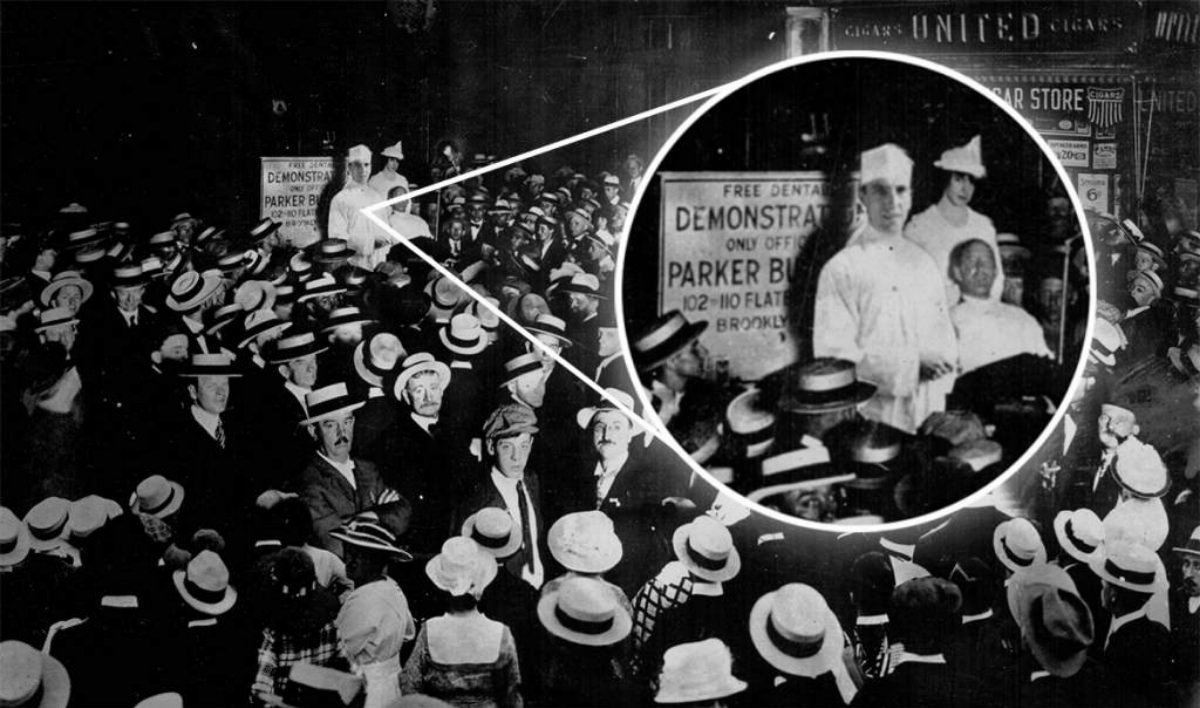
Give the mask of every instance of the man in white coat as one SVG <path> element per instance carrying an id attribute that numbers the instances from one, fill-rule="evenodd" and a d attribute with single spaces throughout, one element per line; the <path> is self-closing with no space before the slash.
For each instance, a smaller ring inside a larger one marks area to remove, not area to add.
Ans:
<path id="1" fill-rule="evenodd" d="M 364 208 L 384 201 L 384 196 L 367 185 L 371 167 L 371 150 L 364 145 L 357 145 L 349 150 L 346 169 L 347 179 L 345 186 L 333 199 L 330 206 L 327 234 L 329 238 L 345 239 L 355 254 L 348 260 L 352 264 L 370 270 L 373 266 L 371 256 L 377 246 L 385 247 L 391 243 L 386 233 L 360 211 Z"/>
<path id="2" fill-rule="evenodd" d="M 913 162 L 900 147 L 889 143 L 862 153 L 860 198 L 867 210 L 868 225 L 823 267 L 818 281 L 813 340 L 814 356 L 839 358 L 855 362 L 858 378 L 877 386 L 876 394 L 863 405 L 862 415 L 912 433 L 933 412 L 944 410 L 946 396 L 952 388 L 957 360 L 957 342 L 945 298 L 943 280 L 933 259 L 922 249 L 902 236 L 911 205 L 910 185 Z"/>

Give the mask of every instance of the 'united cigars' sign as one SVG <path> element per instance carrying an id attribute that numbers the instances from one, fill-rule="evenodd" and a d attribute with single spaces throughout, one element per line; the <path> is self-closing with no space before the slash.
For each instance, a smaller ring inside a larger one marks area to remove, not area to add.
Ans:
<path id="1" fill-rule="evenodd" d="M 816 172 L 761 172 L 727 173 L 699 172 L 695 173 L 660 173 L 662 189 L 660 285 L 660 312 L 679 309 L 691 320 L 708 320 L 709 327 L 702 341 L 716 360 L 727 359 L 732 376 L 753 380 L 794 360 L 797 348 L 789 331 L 788 298 L 797 255 L 809 237 L 830 215 L 830 189 L 824 174 Z"/>
<path id="2" fill-rule="evenodd" d="M 834 9 L 832 40 L 838 49 L 886 49 L 916 53 L 1014 53 L 1079 51 L 1094 54 L 1123 52 L 1138 39 L 1141 20 L 1138 2 L 1095 2 L 973 3 L 848 5 Z"/>

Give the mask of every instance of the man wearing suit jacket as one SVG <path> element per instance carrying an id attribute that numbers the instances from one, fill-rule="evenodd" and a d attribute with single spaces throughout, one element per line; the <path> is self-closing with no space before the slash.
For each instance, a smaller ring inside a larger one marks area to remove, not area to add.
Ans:
<path id="1" fill-rule="evenodd" d="M 512 516 L 515 530 L 519 529 L 522 539 L 521 548 L 502 562 L 507 571 L 539 590 L 546 579 L 544 561 L 546 524 L 542 511 L 540 490 L 535 477 L 526 470 L 534 437 L 538 431 L 536 414 L 529 408 L 519 403 L 510 403 L 499 406 L 484 423 L 486 458 L 490 463 L 488 473 L 474 488 L 459 508 L 455 521 L 464 519 L 486 507 L 503 508 Z"/>
<path id="2" fill-rule="evenodd" d="M 329 534 L 351 517 L 383 503 L 399 500 L 399 495 L 384 484 L 375 466 L 368 462 L 351 458 L 355 411 L 364 405 L 349 395 L 343 382 L 319 389 L 307 395 L 306 402 L 309 416 L 304 422 L 317 446 L 314 456 L 299 478 L 298 491 L 311 512 L 318 546 L 341 555 L 341 543 Z"/>
<path id="3" fill-rule="evenodd" d="M 1148 605 L 1152 595 L 1166 586 L 1158 556 L 1144 547 L 1123 540 L 1106 546 L 1104 552 L 1097 554 L 1091 564 L 1093 572 L 1102 580 L 1101 602 L 1112 618 L 1107 635 L 1103 640 L 1102 664 L 1116 694 L 1114 705 L 1163 705 L 1167 703 L 1165 692 L 1169 668 L 1169 632 L 1163 625 L 1147 616 Z"/>
<path id="4" fill-rule="evenodd" d="M 147 280 L 139 264 L 115 267 L 109 282 L 111 297 L 97 297 L 83 307 L 77 358 L 90 418 L 96 425 L 94 439 L 102 443 L 99 450 L 100 464 L 114 470 L 129 469 L 142 463 L 148 453 L 159 411 L 154 406 L 146 383 L 151 375 L 149 354 L 154 347 L 153 339 L 158 329 L 158 313 L 142 302 Z M 120 489 L 123 494 L 137 482 L 135 473 Z"/>
<path id="5" fill-rule="evenodd" d="M 632 597 L 646 580 L 675 556 L 670 542 L 676 501 L 686 497 L 690 469 L 673 454 L 644 444 L 640 437 L 645 431 L 608 400 L 604 400 L 596 405 L 583 408 L 577 414 L 576 423 L 590 433 L 594 455 L 586 459 L 584 470 L 576 478 L 577 492 L 589 507 L 600 510 L 612 519 L 615 532 L 623 544 L 625 560 L 608 574 L 608 578 Z M 634 411 L 633 397 L 616 389 L 606 389 L 609 396 Z"/>

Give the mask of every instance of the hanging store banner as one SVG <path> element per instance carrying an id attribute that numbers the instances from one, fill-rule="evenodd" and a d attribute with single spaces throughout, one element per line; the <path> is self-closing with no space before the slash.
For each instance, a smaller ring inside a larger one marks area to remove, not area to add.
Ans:
<path id="1" fill-rule="evenodd" d="M 708 320 L 709 326 L 701 340 L 715 362 L 728 361 L 730 376 L 752 381 L 795 360 L 798 349 L 789 328 L 788 302 L 796 259 L 808 239 L 830 216 L 830 189 L 826 176 L 821 172 L 669 173 L 660 173 L 662 190 L 659 311 L 681 310 L 690 321 Z"/>
<path id="2" fill-rule="evenodd" d="M 872 49 L 919 54 L 983 53 L 1022 54 L 1041 52 L 1085 52 L 1090 55 L 1105 54 L 1120 55 L 1135 45 L 1141 35 L 1142 13 L 1141 3 L 1108 1 L 1095 2 L 949 3 L 890 3 L 845 5 L 834 8 L 831 13 L 831 38 L 836 49 Z"/>
<path id="3" fill-rule="evenodd" d="M 318 205 L 323 190 L 333 178 L 335 172 L 334 159 L 330 157 L 262 157 L 261 161 L 260 200 L 260 218 L 269 217 L 282 224 L 279 233 L 284 242 L 302 248 L 320 239 L 320 229 L 317 222 Z"/>

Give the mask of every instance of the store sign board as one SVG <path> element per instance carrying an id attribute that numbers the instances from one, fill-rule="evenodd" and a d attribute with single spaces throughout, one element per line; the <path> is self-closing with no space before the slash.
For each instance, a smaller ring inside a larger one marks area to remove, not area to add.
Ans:
<path id="1" fill-rule="evenodd" d="M 1064 167 L 1089 167 L 1089 143 L 1085 140 L 1069 140 L 1047 139 L 1048 144 L 1054 152 Z"/>
<path id="2" fill-rule="evenodd" d="M 659 312 L 679 309 L 690 321 L 705 320 L 710 324 L 701 341 L 716 361 L 728 360 L 730 375 L 751 381 L 794 361 L 798 350 L 789 329 L 788 300 L 797 256 L 811 234 L 831 218 L 830 189 L 826 176 L 819 172 L 661 172 L 662 200 L 660 239 Z"/>
<path id="3" fill-rule="evenodd" d="M 1139 3 L 1109 1 L 1102 2 L 971 3 L 897 4 L 846 5 L 837 8 L 832 16 L 832 40 L 837 49 L 883 49 L 921 54 L 970 53 L 1087 52 L 1091 54 L 1120 54 L 1139 39 L 1141 13 Z"/>
<path id="4" fill-rule="evenodd" d="M 284 242 L 300 247 L 306 246 L 320 239 L 320 231 L 317 221 L 318 204 L 324 187 L 334 178 L 335 169 L 333 157 L 261 157 L 260 196 L 260 218 L 269 217 L 282 224 L 279 233 Z"/>
<path id="5" fill-rule="evenodd" d="M 1098 174 L 1082 173 L 1077 176 L 1078 193 L 1085 210 L 1092 210 L 1102 213 L 1110 213 L 1109 186 L 1109 176 L 1105 174 Z"/>
<path id="6" fill-rule="evenodd" d="M 1116 143 L 1096 143 L 1093 147 L 1092 168 L 1099 170 L 1113 170 L 1117 169 L 1117 160 L 1118 148 Z"/>
<path id="7" fill-rule="evenodd" d="M 1131 120 L 1133 92 L 1128 85 L 1113 85 L 1104 77 L 1097 76 L 1091 81 L 1087 76 L 1064 83 L 1059 77 L 1015 76 L 978 76 L 980 83 L 1021 113 L 1041 135 L 1068 138 L 1114 138 L 1120 131 L 1128 129 Z"/>

